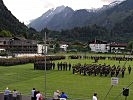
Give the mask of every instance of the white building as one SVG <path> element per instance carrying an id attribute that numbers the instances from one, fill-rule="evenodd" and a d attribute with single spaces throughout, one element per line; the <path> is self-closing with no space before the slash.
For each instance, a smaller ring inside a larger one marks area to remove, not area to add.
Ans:
<path id="1" fill-rule="evenodd" d="M 106 41 L 97 40 L 93 40 L 95 41 L 89 42 L 89 45 L 91 49 L 91 51 L 99 53 L 97 52 L 100 52 L 104 53 L 108 52 L 109 48 L 109 46 Z"/>
<path id="2" fill-rule="evenodd" d="M 37 44 L 37 53 L 40 54 L 45 54 L 45 48 L 44 44 Z M 46 55 L 47 53 L 47 44 L 46 46 Z"/>
<path id="3" fill-rule="evenodd" d="M 110 46 L 110 52 L 113 53 L 122 53 L 126 48 L 128 44 L 126 43 L 111 43 Z"/>
<path id="4" fill-rule="evenodd" d="M 0 49 L 0 53 L 7 51 L 4 49 Z"/>
<path id="5" fill-rule="evenodd" d="M 64 50 L 62 51 L 67 51 L 67 49 L 68 45 L 66 44 L 61 44 L 60 47 L 60 49 Z"/>

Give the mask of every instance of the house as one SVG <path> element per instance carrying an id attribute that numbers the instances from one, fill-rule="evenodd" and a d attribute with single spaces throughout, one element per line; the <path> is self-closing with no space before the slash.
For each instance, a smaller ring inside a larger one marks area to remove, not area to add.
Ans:
<path id="1" fill-rule="evenodd" d="M 67 51 L 68 45 L 66 44 L 60 44 L 60 49 L 63 51 Z"/>
<path id="2" fill-rule="evenodd" d="M 128 44 L 126 43 L 110 43 L 110 52 L 113 53 L 122 53 L 126 48 Z"/>
<path id="3" fill-rule="evenodd" d="M 105 52 L 116 53 L 122 53 L 126 48 L 128 44 L 126 43 L 118 43 L 112 42 L 114 43 L 108 43 L 105 41 L 98 40 L 94 40 L 94 41 L 89 42 L 89 45 L 91 49 L 91 51 L 96 52 L 107 53 Z"/>
<path id="4" fill-rule="evenodd" d="M 108 52 L 109 48 L 108 43 L 105 41 L 98 40 L 94 40 L 90 42 L 89 41 L 89 45 L 90 47 L 92 52 L 95 52 L 100 53 L 98 52 L 104 53 Z"/>
<path id="5" fill-rule="evenodd" d="M 14 53 L 37 53 L 37 42 L 33 40 L 28 40 L 24 38 L 20 37 L 0 37 L 0 49 L 5 49 L 3 50 L 8 51 L 9 54 L 9 52 Z"/>
<path id="6" fill-rule="evenodd" d="M 33 40 L 26 39 L 21 37 L 0 37 L 0 50 L 7 52 L 9 55 L 16 54 L 40 54 L 40 51 L 42 54 L 42 48 L 44 52 L 44 45 L 42 44 L 37 44 L 37 41 Z"/>

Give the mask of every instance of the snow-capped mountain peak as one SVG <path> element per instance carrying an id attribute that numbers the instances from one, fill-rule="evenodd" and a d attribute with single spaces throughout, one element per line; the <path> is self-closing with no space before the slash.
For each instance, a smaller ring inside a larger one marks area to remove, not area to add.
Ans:
<path id="1" fill-rule="evenodd" d="M 103 5 L 103 7 L 98 9 L 97 10 L 97 11 L 101 11 L 106 10 L 118 5 L 124 1 L 127 1 L 125 0 L 118 0 L 114 1 L 107 5 Z"/>
<path id="2" fill-rule="evenodd" d="M 112 7 L 117 5 L 123 2 L 124 1 L 126 0 L 117 0 L 112 2 L 111 2 L 108 6 Z"/>
<path id="3" fill-rule="evenodd" d="M 64 8 L 65 10 L 65 6 L 58 6 L 60 7 L 50 9 L 46 12 L 40 17 L 42 20 L 51 16 L 51 17 L 58 13 L 60 13 Z"/>

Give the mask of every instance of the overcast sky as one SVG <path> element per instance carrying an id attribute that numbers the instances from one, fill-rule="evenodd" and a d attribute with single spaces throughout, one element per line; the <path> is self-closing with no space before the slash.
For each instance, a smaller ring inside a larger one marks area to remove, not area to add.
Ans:
<path id="1" fill-rule="evenodd" d="M 7 8 L 11 11 L 13 15 L 17 17 L 20 21 L 25 23 L 26 24 L 31 20 L 36 18 L 40 16 L 49 9 L 54 8 L 58 6 L 65 5 L 63 6 L 68 6 L 74 9 L 74 10 L 79 9 L 83 9 L 98 8 L 103 6 L 101 5 L 105 5 L 108 4 L 113 1 L 116 1 L 114 0 L 3 0 L 5 5 L 6 5 Z"/>

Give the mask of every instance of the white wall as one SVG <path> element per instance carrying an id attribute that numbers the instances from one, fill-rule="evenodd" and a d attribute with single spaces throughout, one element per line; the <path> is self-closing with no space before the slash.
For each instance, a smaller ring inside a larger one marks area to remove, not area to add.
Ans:
<path id="1" fill-rule="evenodd" d="M 102 53 L 108 52 L 107 44 L 89 44 L 89 45 L 91 49 L 91 51 L 96 52 L 104 52 Z"/>
<path id="2" fill-rule="evenodd" d="M 42 52 L 45 53 L 45 46 L 42 44 L 37 44 L 37 48 L 38 48 L 37 52 L 38 54 L 42 54 Z M 46 55 L 47 53 L 47 45 L 46 47 Z"/>

